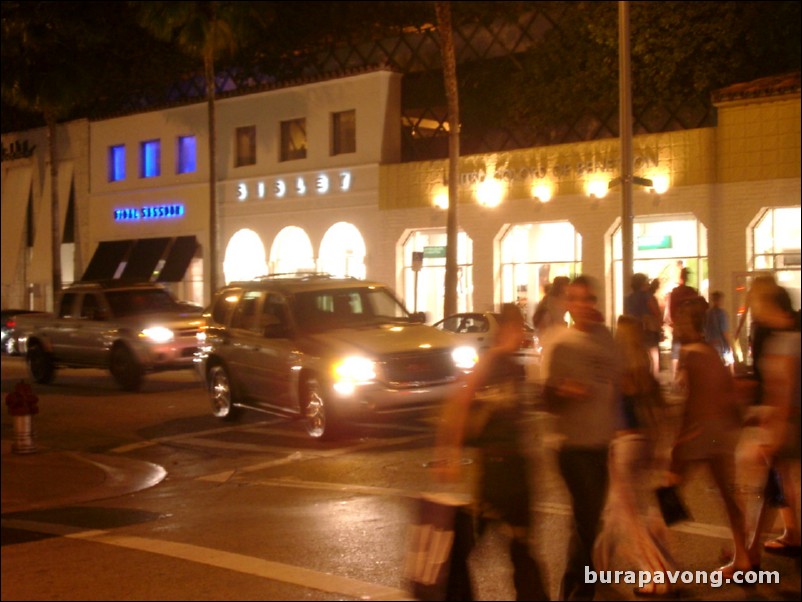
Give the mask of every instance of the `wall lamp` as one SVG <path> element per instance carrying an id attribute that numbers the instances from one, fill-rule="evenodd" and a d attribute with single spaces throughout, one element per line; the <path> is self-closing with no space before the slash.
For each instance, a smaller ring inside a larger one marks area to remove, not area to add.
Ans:
<path id="1" fill-rule="evenodd" d="M 589 197 L 593 199 L 599 199 L 603 198 L 607 195 L 609 188 L 612 183 L 608 180 L 604 179 L 594 179 L 588 181 L 586 185 L 586 191 Z"/>
<path id="2" fill-rule="evenodd" d="M 546 203 L 550 201 L 553 195 L 552 185 L 544 181 L 533 183 L 531 190 L 532 197 L 542 203 Z"/>
<path id="3" fill-rule="evenodd" d="M 489 176 L 479 183 L 476 188 L 476 196 L 479 203 L 484 206 L 492 208 L 498 206 L 502 201 L 504 193 L 504 186 L 496 177 Z"/>

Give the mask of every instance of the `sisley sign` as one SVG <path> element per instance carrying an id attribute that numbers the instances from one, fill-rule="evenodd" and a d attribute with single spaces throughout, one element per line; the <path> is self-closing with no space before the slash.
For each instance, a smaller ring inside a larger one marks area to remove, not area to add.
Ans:
<path id="1" fill-rule="evenodd" d="M 335 192 L 346 192 L 350 190 L 352 185 L 352 176 L 350 171 L 343 171 L 333 174 L 325 173 L 309 176 L 278 177 L 248 182 L 239 182 L 236 186 L 236 197 L 239 202 L 253 199 L 283 199 L 293 197 L 301 197 L 314 194 L 319 195 Z"/>

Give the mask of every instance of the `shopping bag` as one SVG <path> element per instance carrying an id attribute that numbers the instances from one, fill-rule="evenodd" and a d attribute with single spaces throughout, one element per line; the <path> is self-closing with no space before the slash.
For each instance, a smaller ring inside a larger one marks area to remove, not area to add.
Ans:
<path id="1" fill-rule="evenodd" d="M 470 518 L 468 505 L 464 499 L 447 494 L 424 494 L 419 497 L 416 519 L 409 529 L 403 572 L 403 576 L 408 588 L 414 598 L 426 601 L 445 600 L 459 597 L 455 590 L 463 586 L 448 582 L 454 578 L 452 568 L 455 554 L 463 554 L 463 560 L 467 559 L 467 547 L 471 545 L 466 538 L 466 523 Z"/>

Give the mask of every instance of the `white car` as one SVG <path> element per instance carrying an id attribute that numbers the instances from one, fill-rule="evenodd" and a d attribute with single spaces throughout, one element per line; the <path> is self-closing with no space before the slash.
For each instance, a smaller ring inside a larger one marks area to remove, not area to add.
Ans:
<path id="1" fill-rule="evenodd" d="M 492 346 L 499 327 L 500 314 L 493 312 L 464 312 L 451 315 L 433 324 L 436 328 L 456 334 L 462 339 L 475 348 L 480 355 Z M 540 364 L 541 347 L 533 328 L 525 322 L 524 327 L 525 332 L 522 346 L 517 354 L 519 361 L 529 369 Z"/>

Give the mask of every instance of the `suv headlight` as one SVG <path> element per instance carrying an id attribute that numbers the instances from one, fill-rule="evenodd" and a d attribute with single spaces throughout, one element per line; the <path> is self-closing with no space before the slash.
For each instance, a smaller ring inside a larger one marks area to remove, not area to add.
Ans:
<path id="1" fill-rule="evenodd" d="M 141 331 L 140 335 L 156 343 L 166 343 L 172 341 L 174 337 L 173 331 L 165 327 L 158 326 L 160 327 L 155 327 L 147 328 Z"/>
<path id="2" fill-rule="evenodd" d="M 475 348 L 471 346 L 462 346 L 454 349 L 451 354 L 454 362 L 457 367 L 463 370 L 472 370 L 478 361 L 478 354 Z"/>
<path id="3" fill-rule="evenodd" d="M 335 364 L 333 369 L 334 377 L 334 381 L 333 385 L 336 391 L 342 394 L 348 394 L 353 392 L 356 384 L 370 382 L 376 380 L 376 367 L 373 361 L 363 357 L 351 356 L 343 359 Z"/>

